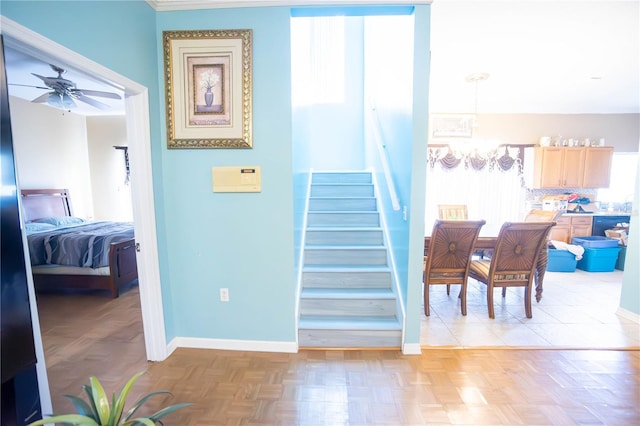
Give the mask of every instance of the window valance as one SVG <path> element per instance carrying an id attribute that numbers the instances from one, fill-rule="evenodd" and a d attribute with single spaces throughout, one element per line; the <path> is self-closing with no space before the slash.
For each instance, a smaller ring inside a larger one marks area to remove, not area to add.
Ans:
<path id="1" fill-rule="evenodd" d="M 433 168 L 438 164 L 444 169 L 455 169 L 461 165 L 465 168 L 479 171 L 487 169 L 488 170 L 499 169 L 505 171 L 509 171 L 514 166 L 521 170 L 522 166 L 522 159 L 523 151 L 520 147 L 507 145 L 501 145 L 495 148 L 473 148 L 466 146 L 458 146 L 451 144 L 452 145 L 434 146 L 428 148 L 428 162 L 430 167 Z"/>

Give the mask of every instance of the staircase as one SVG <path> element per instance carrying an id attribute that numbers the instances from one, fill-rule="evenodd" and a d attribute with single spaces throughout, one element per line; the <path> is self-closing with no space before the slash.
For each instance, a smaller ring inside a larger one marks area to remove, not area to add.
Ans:
<path id="1" fill-rule="evenodd" d="M 392 273 L 388 260 L 388 252 L 380 220 L 371 172 L 323 172 L 313 173 L 309 197 L 304 253 L 298 334 L 300 348 L 328 348 L 401 347 L 402 328 L 398 313 L 398 300 L 392 286 Z"/>

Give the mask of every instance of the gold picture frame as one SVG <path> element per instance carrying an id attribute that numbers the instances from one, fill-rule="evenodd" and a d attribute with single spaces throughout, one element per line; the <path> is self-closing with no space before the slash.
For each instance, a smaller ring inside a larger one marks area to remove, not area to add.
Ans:
<path id="1" fill-rule="evenodd" d="M 473 133 L 473 123 L 475 118 L 475 114 L 431 114 L 431 139 L 444 138 L 471 138 Z"/>
<path id="2" fill-rule="evenodd" d="M 240 29 L 238 30 L 207 30 L 163 31 L 163 42 L 165 73 L 167 132 L 167 147 L 171 149 L 194 148 L 252 148 L 252 29 Z"/>

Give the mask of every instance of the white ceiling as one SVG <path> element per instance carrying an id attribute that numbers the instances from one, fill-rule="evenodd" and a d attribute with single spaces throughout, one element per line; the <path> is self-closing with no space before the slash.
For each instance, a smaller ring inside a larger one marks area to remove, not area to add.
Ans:
<path id="1" fill-rule="evenodd" d="M 493 0 L 434 0 L 431 6 L 431 41 L 430 112 L 448 113 L 473 112 L 488 113 L 640 113 L 640 0 Z M 31 100 L 43 94 L 44 90 L 10 85 L 14 83 L 42 86 L 42 82 L 32 72 L 45 76 L 55 76 L 49 65 L 5 46 L 9 95 Z M 243 2 L 192 0 L 158 0 L 150 3 L 159 9 L 160 5 L 174 9 L 200 7 L 222 7 L 282 3 L 302 3 L 285 1 L 257 0 Z M 100 81 L 70 69 L 62 76 L 75 82 L 78 88 L 118 92 L 113 86 L 104 86 Z M 94 98 L 113 107 L 107 114 L 123 113 L 124 103 L 104 98 Z M 99 115 L 105 112 L 79 102 L 74 112 L 89 115 Z M 488 73 L 490 78 L 477 84 L 465 81 L 468 75 L 480 72 Z"/>
<path id="2" fill-rule="evenodd" d="M 570 0 L 560 1 L 538 0 L 513 0 L 481 1 L 435 0 L 432 5 L 431 34 L 430 112 L 475 112 L 475 83 L 467 83 L 464 78 L 472 73 L 485 72 L 491 74 L 487 80 L 478 83 L 478 113 L 640 113 L 640 107 L 640 2 L 636 0 Z"/>

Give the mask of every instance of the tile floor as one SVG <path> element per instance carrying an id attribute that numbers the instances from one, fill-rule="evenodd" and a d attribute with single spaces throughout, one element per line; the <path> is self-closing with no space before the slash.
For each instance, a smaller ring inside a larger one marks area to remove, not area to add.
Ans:
<path id="1" fill-rule="evenodd" d="M 619 304 L 620 291 L 623 271 L 591 273 L 577 269 L 575 272 L 546 272 L 543 297 L 539 303 L 533 302 L 533 318 L 527 319 L 524 312 L 523 289 L 509 288 L 506 297 L 502 298 L 500 289 L 495 290 L 494 300 L 496 318 L 492 321 L 488 316 L 486 302 L 486 287 L 469 278 L 467 297 L 467 316 L 461 316 L 458 295 L 460 286 L 451 286 L 451 296 L 446 295 L 446 286 L 431 286 L 431 315 L 427 317 L 422 314 L 421 331 L 421 346 L 479 347 L 586 348 L 601 349 L 624 348 L 640 348 L 640 323 L 616 314 Z"/>

